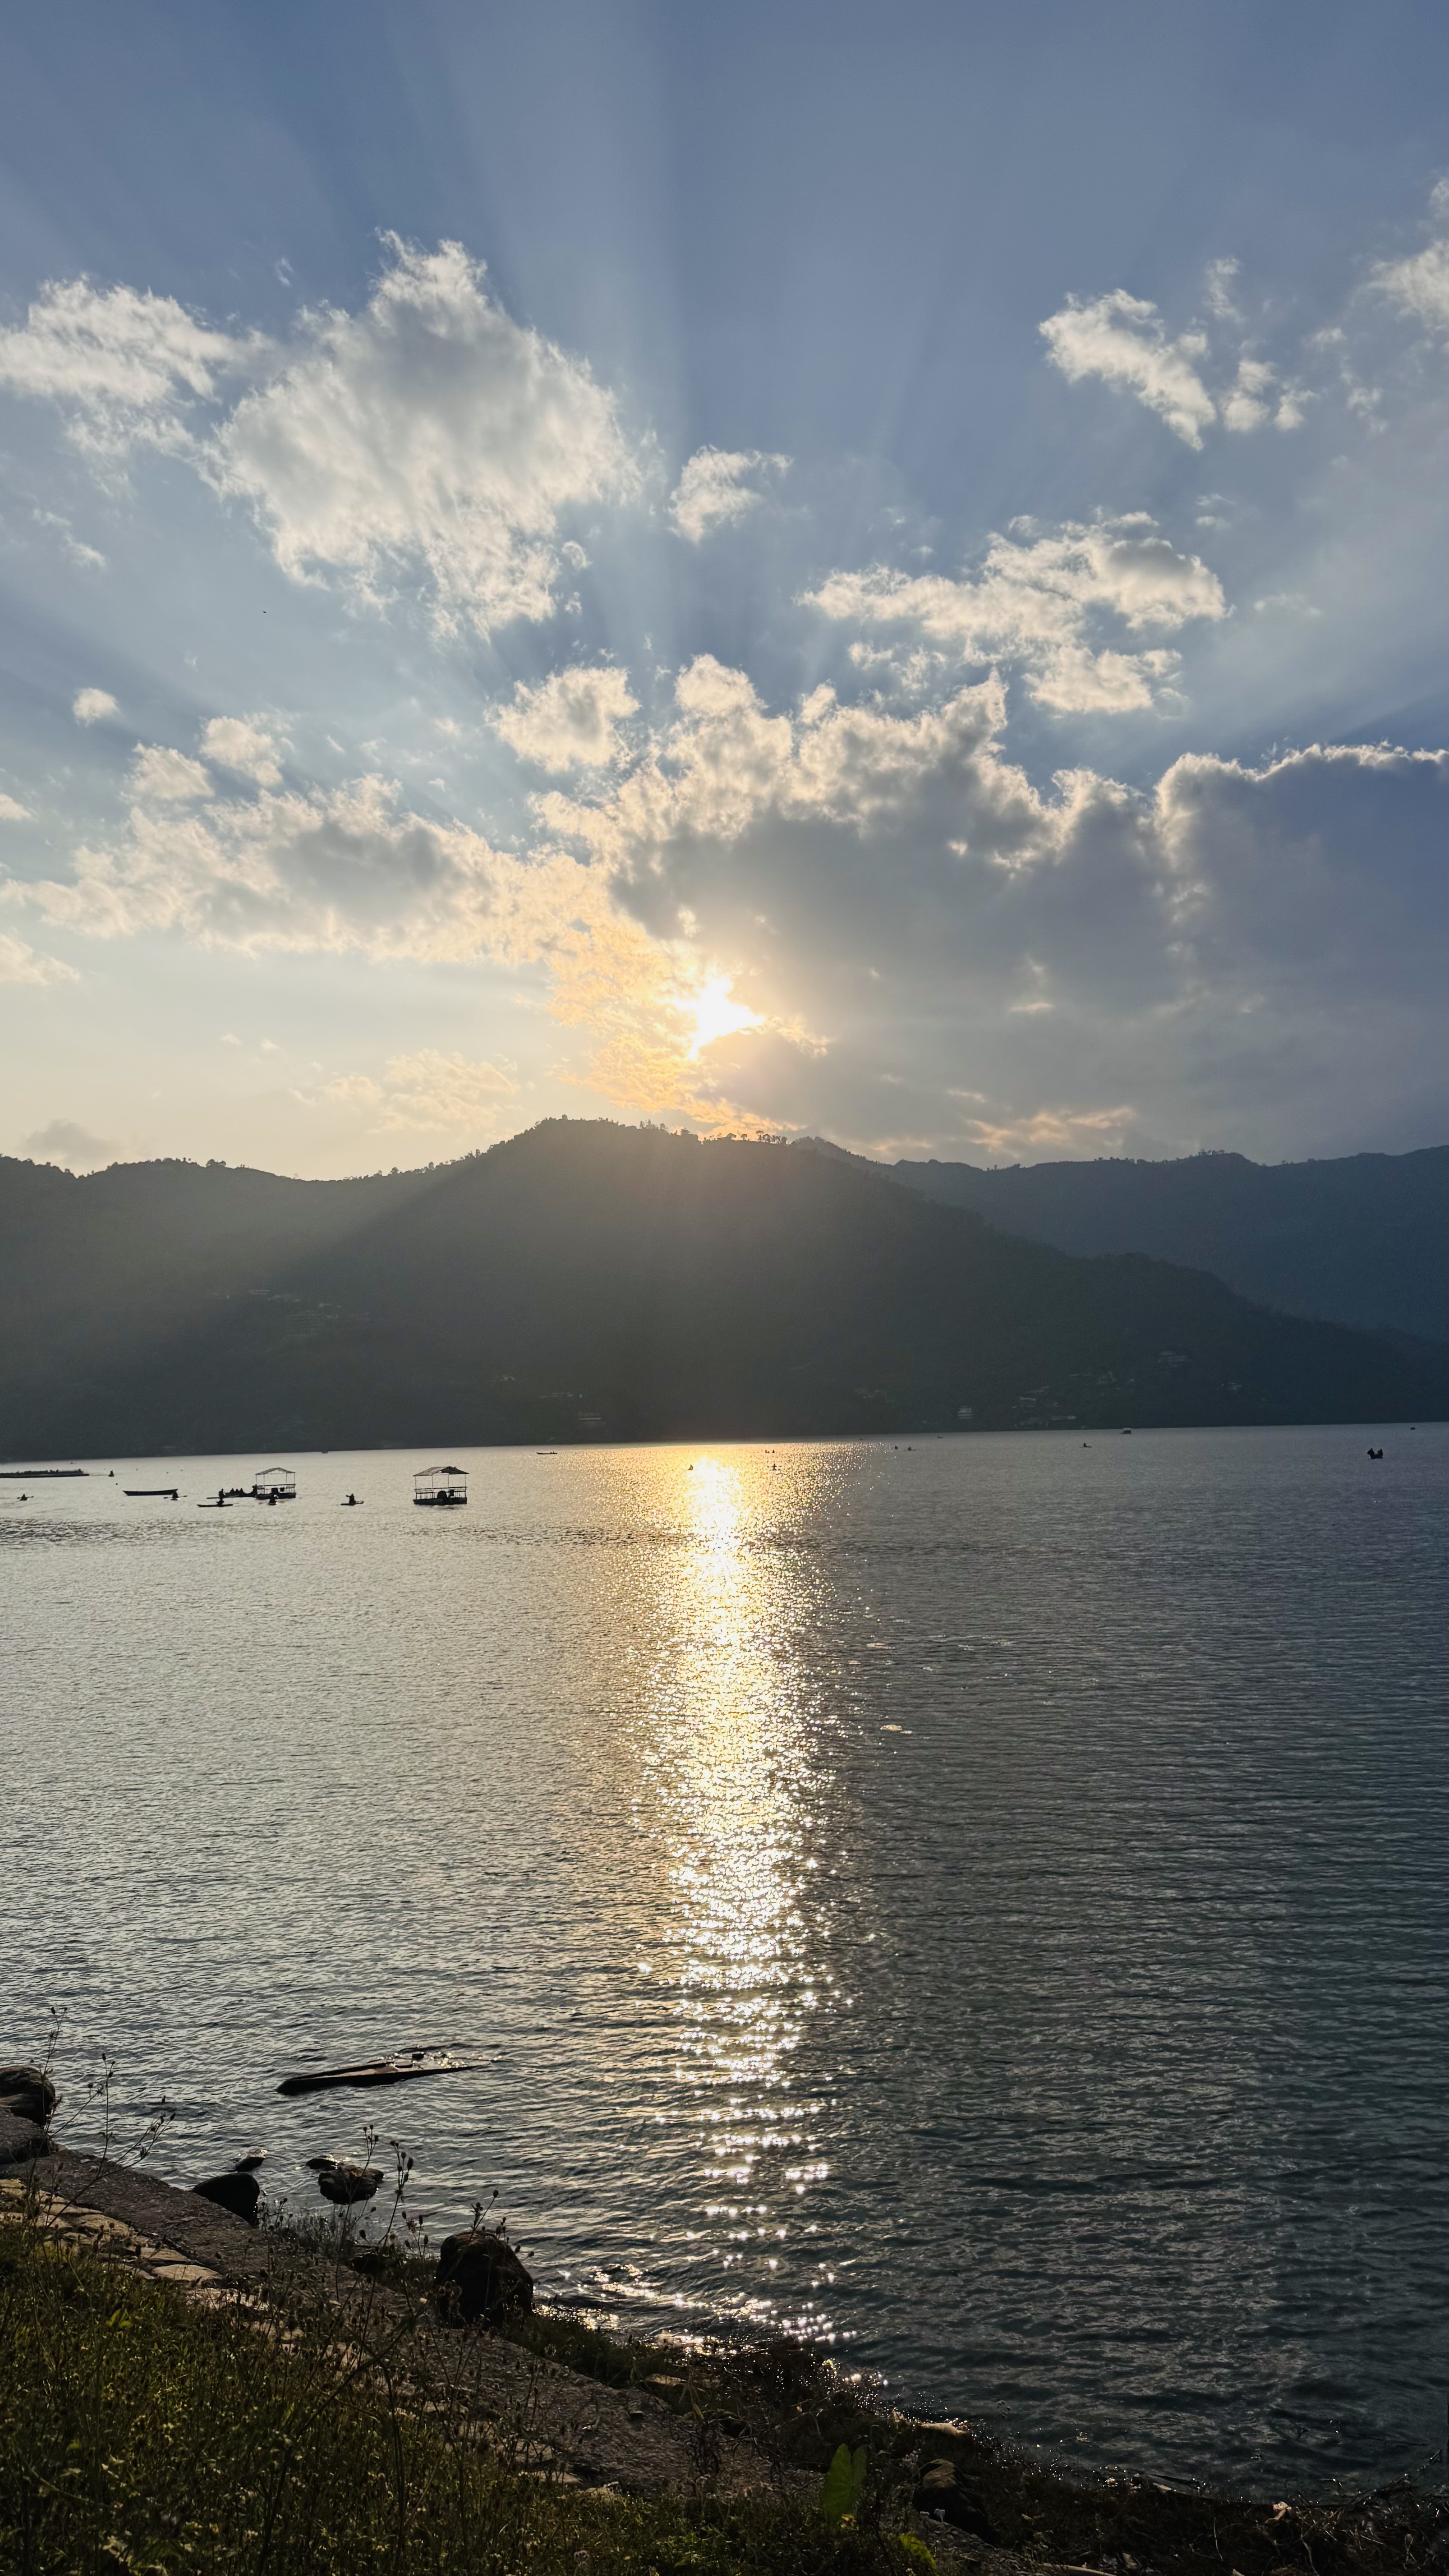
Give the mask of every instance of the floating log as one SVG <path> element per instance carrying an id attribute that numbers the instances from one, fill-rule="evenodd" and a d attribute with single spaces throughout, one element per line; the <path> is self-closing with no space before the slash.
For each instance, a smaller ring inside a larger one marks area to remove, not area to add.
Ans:
<path id="1" fill-rule="evenodd" d="M 285 2077 L 276 2089 L 283 2096 L 295 2096 L 340 2087 L 364 2088 L 385 2086 L 451 2071 L 469 2071 L 469 2062 L 443 2057 L 429 2061 L 411 2059 L 401 2062 L 390 2059 L 345 2067 L 296 2073 Z"/>

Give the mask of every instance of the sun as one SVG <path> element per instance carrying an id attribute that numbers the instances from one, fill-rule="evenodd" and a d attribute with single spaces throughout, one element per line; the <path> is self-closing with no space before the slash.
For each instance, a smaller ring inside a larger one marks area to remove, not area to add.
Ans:
<path id="1" fill-rule="evenodd" d="M 688 1053 L 695 1058 L 715 1040 L 760 1025 L 761 1015 L 730 997 L 730 978 L 726 975 L 716 975 L 688 997 L 684 1006 L 693 1018 L 694 1034 Z"/>

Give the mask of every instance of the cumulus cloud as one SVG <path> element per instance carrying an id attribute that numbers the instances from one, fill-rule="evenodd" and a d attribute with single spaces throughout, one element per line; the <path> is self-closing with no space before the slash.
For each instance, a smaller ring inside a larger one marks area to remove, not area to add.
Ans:
<path id="1" fill-rule="evenodd" d="M 1434 334 L 1449 333 L 1449 179 L 1441 179 L 1432 193 L 1430 213 L 1433 236 L 1418 251 L 1399 260 L 1379 264 L 1372 273 L 1371 285 L 1392 304 Z"/>
<path id="2" fill-rule="evenodd" d="M 638 711 L 624 672 L 612 665 L 566 667 L 533 688 L 520 682 L 510 704 L 493 717 L 495 729 L 520 757 L 551 771 L 614 765 L 622 755 L 619 726 Z"/>
<path id="3" fill-rule="evenodd" d="M 191 788 L 192 773 L 208 784 L 199 764 L 174 751 L 139 760 L 125 830 L 111 843 L 79 848 L 70 876 L 1 886 L 4 901 L 36 907 L 51 922 L 103 939 L 163 931 L 255 954 L 269 949 L 365 952 L 371 956 L 459 960 L 485 955 L 516 965 L 544 957 L 554 944 L 581 936 L 607 898 L 585 869 L 557 853 L 526 861 L 496 850 L 467 826 L 435 824 L 402 807 L 394 784 L 372 776 L 334 790 L 200 798 Z"/>
<path id="4" fill-rule="evenodd" d="M 1157 307 L 1120 289 L 1088 301 L 1073 297 L 1039 326 L 1054 364 L 1073 383 L 1094 377 L 1122 387 L 1157 415 L 1191 448 L 1201 449 L 1205 433 L 1219 422 L 1231 432 L 1246 433 L 1270 423 L 1284 431 L 1300 426 L 1306 398 L 1300 387 L 1280 385 L 1277 369 L 1267 361 L 1239 351 L 1232 378 L 1216 392 L 1209 387 L 1210 347 L 1206 333 L 1196 329 L 1170 339 Z M 1236 318 L 1227 290 L 1237 263 L 1218 262 L 1209 273 L 1207 300 L 1216 319 Z"/>
<path id="5" fill-rule="evenodd" d="M 30 819 L 30 809 L 18 800 L 6 793 L 0 791 L 0 822 L 16 822 Z"/>
<path id="6" fill-rule="evenodd" d="M 641 471 L 611 398 L 583 362 L 513 320 L 488 293 L 485 270 L 454 242 L 426 252 L 388 237 L 388 264 L 360 312 L 306 311 L 293 344 L 213 329 L 169 299 L 77 280 L 48 285 L 21 326 L 0 334 L 0 387 L 59 406 L 77 443 L 110 457 L 139 444 L 182 456 L 221 492 L 250 506 L 282 570 L 297 581 L 338 575 L 373 600 L 401 579 L 422 581 L 438 629 L 487 631 L 511 619 L 549 616 L 561 577 L 584 559 L 562 524 L 571 513 L 636 491 Z"/>
<path id="7" fill-rule="evenodd" d="M 1150 794 L 1078 770 L 1042 794 L 1003 754 L 1000 686 L 983 682 L 915 715 L 815 701 L 793 717 L 769 711 L 744 674 L 705 659 L 680 676 L 675 717 L 634 772 L 588 798 L 542 797 L 539 817 L 556 841 L 586 855 L 649 936 L 724 960 L 760 1024 L 711 1048 L 711 1071 L 737 1102 L 782 1124 L 829 1125 L 864 1144 L 941 1134 L 944 1101 L 957 1097 L 961 1139 L 998 1147 L 1034 1118 L 1108 1120 L 1110 1134 L 1166 1132 L 1181 1144 L 1241 1137 L 1245 1115 L 1320 1114 L 1325 1091 L 1352 1092 L 1355 1123 L 1382 1115 L 1437 1064 L 1442 944 L 1423 939 L 1439 873 L 1446 765 L 1440 758 L 1376 748 L 1305 750 L 1255 770 L 1210 758 L 1176 761 Z"/>
<path id="8" fill-rule="evenodd" d="M 197 761 L 173 748 L 156 745 L 137 745 L 127 782 L 129 791 L 138 800 L 168 803 L 187 802 L 209 797 L 212 793 L 212 783 L 205 768 Z"/>
<path id="9" fill-rule="evenodd" d="M 74 1169 L 91 1169 L 111 1163 L 119 1151 L 117 1141 L 96 1135 L 75 1121 L 58 1117 L 23 1139 L 24 1150 L 35 1159 L 58 1163 Z"/>
<path id="10" fill-rule="evenodd" d="M 277 755 L 277 744 L 271 732 L 254 720 L 220 717 L 209 720 L 202 733 L 202 745 L 206 758 L 265 787 L 280 786 L 282 774 Z"/>
<path id="11" fill-rule="evenodd" d="M 76 970 L 61 961 L 38 953 L 26 943 L 13 935 L 0 933 L 0 984 L 14 985 L 47 986 L 78 980 Z"/>
<path id="12" fill-rule="evenodd" d="M 117 702 L 110 693 L 97 687 L 86 687 L 77 692 L 72 702 L 72 714 L 75 721 L 83 727 L 120 714 Z"/>
<path id="13" fill-rule="evenodd" d="M 333 1104 L 360 1108 L 377 1129 L 472 1135 L 495 1132 L 506 1102 L 517 1092 L 518 1084 L 510 1073 L 493 1062 L 433 1049 L 388 1059 L 382 1080 L 358 1072 L 339 1076 L 321 1087 L 319 1098 Z"/>
<path id="14" fill-rule="evenodd" d="M 758 451 L 733 452 L 705 446 L 687 460 L 669 504 L 669 517 L 678 534 L 697 545 L 719 528 L 739 522 L 758 506 L 763 496 L 758 487 L 761 477 L 783 475 L 791 460 L 786 456 Z"/>
<path id="15" fill-rule="evenodd" d="M 1377 1128 L 1438 1097 L 1443 954 L 1424 925 L 1439 918 L 1445 761 L 1381 747 L 1307 749 L 1255 768 L 1203 756 L 1176 760 L 1148 792 L 1082 769 L 1039 788 L 1006 756 L 1002 683 L 981 679 L 913 711 L 816 690 L 792 712 L 767 705 L 745 672 L 703 655 L 677 675 L 672 709 L 625 765 L 585 767 L 581 786 L 538 793 L 528 854 L 499 851 L 467 827 L 422 819 L 380 778 L 308 793 L 171 795 L 159 769 L 111 846 L 81 850 L 68 878 L 0 891 L 68 929 L 110 938 L 159 931 L 251 952 L 280 947 L 532 966 L 551 987 L 553 1012 L 592 1049 L 579 1080 L 620 1106 L 712 1124 L 821 1127 L 876 1149 L 1089 1150 L 1092 1140 L 1267 1143 L 1297 1121 L 1305 1141 Z M 479 1133 L 508 1069 L 429 1053 L 339 1080 L 329 1099 L 395 1125 Z M 1180 614 L 1194 578 L 1170 552 L 1116 566 L 1119 615 L 1146 630 Z"/>
<path id="16" fill-rule="evenodd" d="M 1220 583 L 1199 557 L 1177 553 L 1144 516 L 1066 526 L 1047 535 L 992 538 L 980 574 L 968 579 L 906 574 L 879 567 L 831 576 L 807 601 L 833 620 L 872 631 L 903 626 L 969 662 L 1014 661 L 1026 670 L 1030 695 L 1056 711 L 1122 711 L 1147 707 L 1178 672 L 1177 653 L 1157 645 L 1126 652 L 1096 640 L 1104 617 L 1134 638 L 1175 633 L 1192 620 L 1221 620 L 1227 611 Z"/>
<path id="17" fill-rule="evenodd" d="M 1168 339 L 1156 306 L 1119 289 L 1088 302 L 1072 298 L 1039 326 L 1054 364 L 1073 383 L 1094 376 L 1122 385 L 1159 416 L 1191 447 L 1202 447 L 1203 433 L 1216 419 L 1216 406 L 1198 370 L 1207 346 L 1201 334 L 1189 334 L 1175 342 Z"/>
<path id="18" fill-rule="evenodd" d="M 252 504 L 283 570 L 295 578 L 340 571 L 374 594 L 404 570 L 421 570 L 430 586 L 435 622 L 444 630 L 467 624 L 482 633 L 512 618 L 542 619 L 552 611 L 562 566 L 560 522 L 569 512 L 635 490 L 639 472 L 610 397 L 583 363 L 510 317 L 487 293 L 484 269 L 453 242 L 426 253 L 393 238 L 389 265 L 359 314 L 327 310 L 307 317 L 305 339 L 268 382 L 245 395 L 211 442 L 211 468 L 221 489 Z"/>
<path id="19" fill-rule="evenodd" d="M 75 444 L 114 456 L 137 442 L 182 453 L 194 444 L 190 418 L 197 404 L 215 403 L 227 379 L 253 372 L 267 361 L 269 345 L 261 335 L 237 337 L 199 322 L 175 300 L 121 286 L 101 290 L 82 277 L 48 283 L 30 307 L 24 325 L 0 332 L 0 385 L 17 394 L 55 402 L 67 416 L 68 432 Z"/>

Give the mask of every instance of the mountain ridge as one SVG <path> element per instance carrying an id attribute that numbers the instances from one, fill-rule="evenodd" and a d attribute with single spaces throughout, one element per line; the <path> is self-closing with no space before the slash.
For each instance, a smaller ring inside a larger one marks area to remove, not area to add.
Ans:
<path id="1" fill-rule="evenodd" d="M 597 1121 L 552 1120 L 479 1154 L 425 1171 L 327 1183 L 182 1163 L 118 1166 L 83 1178 L 0 1160 L 0 1447 L 8 1457 L 536 1439 L 793 1436 L 1078 1424 L 1426 1418 L 1445 1409 L 1445 1369 L 1372 1335 L 1251 1307 L 1211 1276 L 1128 1254 L 1086 1259 L 1029 1242 L 881 1176 L 774 1143 L 700 1139 Z"/>
<path id="2" fill-rule="evenodd" d="M 850 1159 L 924 1195 L 975 1211 L 1001 1230 L 1082 1255 L 1130 1251 L 1211 1272 L 1238 1293 L 1287 1313 L 1442 1342 L 1449 1338 L 1449 1146 L 1396 1155 L 1370 1154 L 1264 1166 L 1236 1153 L 1214 1152 L 1160 1161 L 1118 1158 L 985 1168 L 935 1159 L 877 1164 L 853 1155 Z M 846 1150 L 812 1137 L 796 1146 L 839 1156 Z"/>

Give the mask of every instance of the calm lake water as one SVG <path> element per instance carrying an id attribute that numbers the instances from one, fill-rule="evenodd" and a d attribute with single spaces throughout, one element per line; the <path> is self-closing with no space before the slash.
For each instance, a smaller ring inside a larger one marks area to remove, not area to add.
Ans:
<path id="1" fill-rule="evenodd" d="M 1446 2368 L 1445 1431 L 1433 1426 L 755 1446 L 472 1453 L 466 1513 L 415 1512 L 403 1453 L 296 1458 L 298 1502 L 201 1514 L 196 1498 L 271 1461 L 174 1460 L 53 1487 L 0 1484 L 0 1645 L 7 1682 L 0 1873 L 5 2053 L 31 2054 L 60 2008 L 66 2117 L 86 2131 L 85 2077 L 109 2049 L 126 2133 L 161 2094 L 176 2108 L 155 2166 L 188 2181 L 261 2144 L 271 2191 L 319 2208 L 302 2158 L 359 2151 L 369 2116 L 416 2155 L 415 2203 L 435 2234 L 496 2190 L 546 2289 L 588 2294 L 654 2325 L 737 2311 L 826 2334 L 897 2393 L 1082 2458 L 1281 2491 L 1420 2467 L 1444 2441 Z M 390 2093 L 278 2100 L 287 2068 L 442 2042 L 467 2051 L 478 2070 Z M 123 1498 L 165 1477 L 179 1504 Z"/>

